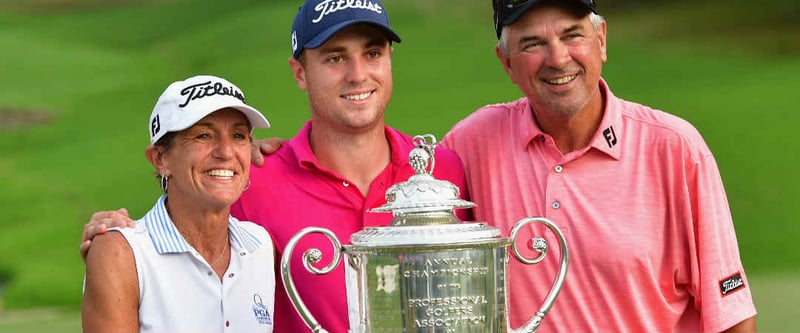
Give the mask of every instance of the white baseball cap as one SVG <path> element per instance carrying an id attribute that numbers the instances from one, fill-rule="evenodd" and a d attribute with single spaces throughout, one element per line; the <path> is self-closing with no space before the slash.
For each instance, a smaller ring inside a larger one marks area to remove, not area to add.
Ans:
<path id="1" fill-rule="evenodd" d="M 258 110 L 245 104 L 245 98 L 243 92 L 233 84 L 222 78 L 209 75 L 197 75 L 181 81 L 176 81 L 169 85 L 159 98 L 150 117 L 149 127 L 150 143 L 154 144 L 168 132 L 175 132 L 187 129 L 206 116 L 221 109 L 232 108 L 239 110 L 247 117 L 252 128 L 270 128 L 269 122 Z"/>

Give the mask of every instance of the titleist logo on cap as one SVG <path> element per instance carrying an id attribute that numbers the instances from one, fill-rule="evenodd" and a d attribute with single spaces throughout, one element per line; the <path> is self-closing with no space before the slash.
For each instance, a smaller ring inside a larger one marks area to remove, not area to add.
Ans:
<path id="1" fill-rule="evenodd" d="M 367 0 L 327 0 L 320 3 L 315 6 L 315 11 L 319 13 L 319 16 L 311 22 L 315 23 L 319 23 L 326 15 L 334 13 L 338 11 L 352 8 L 353 9 L 363 9 L 372 11 L 378 14 L 382 14 L 383 10 L 382 6 L 371 1 Z"/>
<path id="2" fill-rule="evenodd" d="M 240 100 L 244 103 L 245 101 L 243 93 L 231 86 L 225 86 L 220 82 L 207 81 L 207 82 L 195 84 L 184 88 L 180 91 L 181 96 L 186 96 L 186 100 L 178 106 L 182 108 L 189 104 L 191 101 L 214 95 L 224 95 L 231 96 Z"/>

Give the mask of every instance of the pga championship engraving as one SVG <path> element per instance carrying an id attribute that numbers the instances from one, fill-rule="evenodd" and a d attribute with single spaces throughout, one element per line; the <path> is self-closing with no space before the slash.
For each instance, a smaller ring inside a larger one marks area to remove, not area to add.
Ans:
<path id="1" fill-rule="evenodd" d="M 498 289 L 486 290 L 488 286 L 476 289 L 471 287 L 482 285 L 491 270 L 483 265 L 488 263 L 480 258 L 482 253 L 469 250 L 456 250 L 431 253 L 410 258 L 421 260 L 420 264 L 415 265 L 403 275 L 405 285 L 423 285 L 435 288 L 433 293 L 426 290 L 408 295 L 406 308 L 409 316 L 407 327 L 411 327 L 413 332 L 423 328 L 443 328 L 445 332 L 471 332 L 473 326 L 478 329 L 492 324 L 493 306 L 504 306 L 505 301 Z"/>
<path id="2" fill-rule="evenodd" d="M 459 199 L 460 190 L 451 183 L 435 179 L 432 175 L 435 164 L 434 151 L 436 140 L 432 135 L 414 137 L 415 148 L 410 152 L 409 163 L 416 173 L 405 182 L 393 185 L 386 193 L 387 204 L 370 210 L 377 213 L 390 211 L 393 215 L 392 224 L 386 227 L 368 227 L 352 235 L 349 244 L 343 245 L 330 230 L 310 226 L 297 233 L 287 244 L 281 260 L 281 278 L 293 305 L 312 332 L 327 332 L 314 318 L 299 296 L 292 280 L 290 259 L 300 239 L 310 234 L 323 234 L 333 245 L 334 253 L 328 264 L 320 269 L 316 265 L 322 260 L 319 248 L 303 249 L 303 266 L 313 274 L 328 274 L 344 260 L 345 278 L 343 283 L 348 295 L 350 333 L 392 333 L 396 332 L 437 333 L 460 333 L 535 332 L 560 292 L 568 267 L 568 248 L 563 236 L 555 223 L 543 218 L 529 217 L 516 222 L 509 238 L 502 237 L 499 229 L 480 222 L 462 222 L 455 216 L 454 209 L 471 208 L 475 203 Z M 512 253 L 522 263 L 535 264 L 544 260 L 548 252 L 546 240 L 537 237 L 528 242 L 539 257 L 527 259 L 517 247 L 517 232 L 533 223 L 542 224 L 555 235 L 561 250 L 559 271 L 555 277 L 542 277 L 543 283 L 553 281 L 551 289 L 540 307 L 522 327 L 514 329 L 508 327 L 506 269 Z"/>

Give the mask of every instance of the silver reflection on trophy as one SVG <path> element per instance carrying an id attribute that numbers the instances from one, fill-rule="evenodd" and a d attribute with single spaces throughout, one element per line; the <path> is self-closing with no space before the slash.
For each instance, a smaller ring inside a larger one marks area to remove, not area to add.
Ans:
<path id="1" fill-rule="evenodd" d="M 351 236 L 350 245 L 342 245 L 331 231 L 323 228 L 311 227 L 301 230 L 287 244 L 281 263 L 281 277 L 290 299 L 307 326 L 314 332 L 327 332 L 314 318 L 298 295 L 290 274 L 290 259 L 297 243 L 306 235 L 313 233 L 325 235 L 333 244 L 334 254 L 329 264 L 321 269 L 313 266 L 323 258 L 318 248 L 304 251 L 303 264 L 307 270 L 315 274 L 326 274 L 336 268 L 344 255 L 350 332 L 355 333 L 423 332 L 428 333 L 459 333 L 534 332 L 552 306 L 564 282 L 568 266 L 568 251 L 564 237 L 556 225 L 545 218 L 529 217 L 516 222 L 509 238 L 503 238 L 499 229 L 479 222 L 460 222 L 453 210 L 473 207 L 474 203 L 459 199 L 460 190 L 454 184 L 433 178 L 435 137 L 425 134 L 414 138 L 415 148 L 410 152 L 409 163 L 416 172 L 408 181 L 394 185 L 386 192 L 386 205 L 372 209 L 373 212 L 390 212 L 394 215 L 391 225 L 386 227 L 369 227 Z M 560 268 L 550 291 L 539 310 L 520 329 L 508 329 L 506 274 L 510 248 L 517 259 L 526 264 L 539 263 L 545 258 L 548 248 L 544 238 L 533 238 L 529 244 L 540 255 L 532 259 L 524 257 L 517 247 L 516 240 L 519 230 L 532 223 L 542 223 L 558 237 L 561 251 Z"/>

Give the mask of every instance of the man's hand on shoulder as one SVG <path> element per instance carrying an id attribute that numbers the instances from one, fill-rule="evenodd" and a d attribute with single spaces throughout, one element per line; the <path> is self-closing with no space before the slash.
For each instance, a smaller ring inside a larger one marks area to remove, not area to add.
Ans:
<path id="1" fill-rule="evenodd" d="M 81 257 L 85 261 L 93 238 L 97 235 L 104 233 L 111 227 L 134 227 L 135 225 L 128 212 L 126 208 L 121 208 L 115 211 L 100 211 L 93 214 L 89 222 L 84 225 L 83 232 L 81 237 L 80 250 Z"/>
<path id="2" fill-rule="evenodd" d="M 264 161 L 263 160 L 264 155 L 269 155 L 277 151 L 280 147 L 286 140 L 278 137 L 270 137 L 272 138 L 258 139 L 254 139 L 252 145 L 252 151 L 251 159 L 253 164 L 257 166 L 262 166 Z"/>

